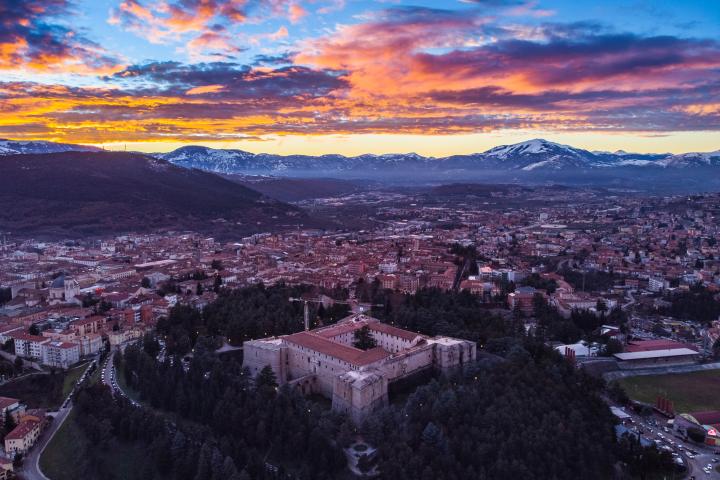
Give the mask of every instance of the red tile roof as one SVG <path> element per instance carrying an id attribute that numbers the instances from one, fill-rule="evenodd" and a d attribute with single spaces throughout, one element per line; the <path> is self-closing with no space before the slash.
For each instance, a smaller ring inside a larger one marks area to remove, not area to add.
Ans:
<path id="1" fill-rule="evenodd" d="M 25 438 L 34 429 L 40 425 L 39 423 L 34 420 L 28 420 L 20 423 L 19 425 L 6 435 L 5 440 L 16 440 Z"/>
<path id="2" fill-rule="evenodd" d="M 0 410 L 4 410 L 10 406 L 14 404 L 19 402 L 19 399 L 17 399 L 6 397 L 0 397 Z"/>
<path id="3" fill-rule="evenodd" d="M 679 348 L 688 348 L 693 350 L 697 350 L 694 346 L 687 344 L 678 342 L 671 340 L 658 339 L 656 340 L 644 340 L 632 341 L 626 346 L 625 351 L 629 353 L 660 350 L 667 350 Z"/>
<path id="4" fill-rule="evenodd" d="M 392 355 L 380 347 L 364 351 L 359 349 L 332 341 L 310 332 L 301 332 L 284 337 L 286 341 L 311 350 L 328 355 L 357 366 L 367 365 Z"/>

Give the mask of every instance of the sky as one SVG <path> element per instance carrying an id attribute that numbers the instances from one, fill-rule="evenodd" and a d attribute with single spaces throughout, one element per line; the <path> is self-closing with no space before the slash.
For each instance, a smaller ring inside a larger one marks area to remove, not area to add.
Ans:
<path id="1" fill-rule="evenodd" d="M 444 0 L 440 1 L 346 0 L 0 0 L 0 138 L 92 144 L 107 148 L 159 152 L 190 144 L 282 154 L 345 154 L 414 152 L 435 156 L 478 152 L 499 145 L 540 138 L 594 150 L 649 152 L 711 151 L 720 149 L 720 2 L 707 0 Z"/>

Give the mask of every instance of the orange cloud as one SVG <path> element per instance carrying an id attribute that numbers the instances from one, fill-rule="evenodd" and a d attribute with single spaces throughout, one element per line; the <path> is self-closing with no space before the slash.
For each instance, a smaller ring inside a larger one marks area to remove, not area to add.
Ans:
<path id="1" fill-rule="evenodd" d="M 200 86 L 192 88 L 186 91 L 186 95 L 197 95 L 211 93 L 215 93 L 220 92 L 224 90 L 224 85 L 206 85 L 204 86 Z"/>

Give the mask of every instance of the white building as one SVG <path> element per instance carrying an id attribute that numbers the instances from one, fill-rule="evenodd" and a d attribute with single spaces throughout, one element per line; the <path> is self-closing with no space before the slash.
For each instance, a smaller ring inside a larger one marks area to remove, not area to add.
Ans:
<path id="1" fill-rule="evenodd" d="M 254 376 L 267 365 L 272 368 L 280 385 L 287 384 L 298 389 L 303 393 L 317 393 L 332 399 L 333 409 L 347 413 L 358 423 L 370 412 L 388 403 L 388 384 L 433 369 L 444 372 L 473 361 L 476 356 L 476 346 L 474 342 L 446 337 L 429 337 L 385 324 L 374 318 L 361 314 L 353 314 L 334 325 L 285 336 L 244 342 L 244 364 Z M 353 346 L 355 331 L 367 326 L 377 346 L 365 351 Z"/>
<path id="2" fill-rule="evenodd" d="M 23 331 L 9 333 L 14 342 L 15 355 L 26 358 L 35 359 L 43 359 L 42 348 L 44 344 L 50 342 L 50 339 L 45 337 L 32 335 Z"/>
<path id="3" fill-rule="evenodd" d="M 43 364 L 53 367 L 57 367 L 65 369 L 79 362 L 80 358 L 80 346 L 76 343 L 56 341 L 50 341 L 44 344 L 43 343 L 42 353 L 43 357 L 42 358 Z"/>

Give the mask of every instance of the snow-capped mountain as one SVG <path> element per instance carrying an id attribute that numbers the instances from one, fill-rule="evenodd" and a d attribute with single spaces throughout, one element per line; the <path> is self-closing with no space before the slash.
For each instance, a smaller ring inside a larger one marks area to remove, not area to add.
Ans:
<path id="1" fill-rule="evenodd" d="M 720 150 L 712 152 L 695 152 L 668 156 L 659 162 L 666 167 L 682 168 L 703 167 L 720 167 Z"/>
<path id="2" fill-rule="evenodd" d="M 513 169 L 520 169 L 526 171 L 531 171 L 537 169 L 548 169 L 583 168 L 592 167 L 595 162 L 594 156 L 591 152 L 566 145 L 559 144 L 540 139 L 535 139 L 528 141 L 510 145 L 498 146 L 487 151 L 483 154 L 487 162 L 494 162 L 495 165 Z"/>
<path id="3" fill-rule="evenodd" d="M 157 156 L 180 166 L 205 170 L 223 174 L 268 175 L 291 176 L 297 174 L 331 175 L 340 173 L 351 174 L 373 174 L 383 172 L 394 174 L 432 174 L 445 175 L 449 172 L 476 171 L 561 172 L 621 168 L 667 168 L 697 166 L 720 166 L 717 153 L 676 155 L 668 154 L 639 154 L 622 151 L 610 152 L 590 151 L 539 139 L 496 147 L 481 153 L 436 158 L 422 156 L 415 153 L 375 155 L 369 154 L 352 157 L 340 155 L 327 155 L 317 156 L 295 155 L 254 154 L 239 150 L 219 150 L 203 147 L 185 147 Z"/>
<path id="4" fill-rule="evenodd" d="M 43 141 L 17 141 L 0 139 L 0 155 L 29 154 L 58 153 L 68 151 L 101 151 L 101 149 L 95 147 L 80 145 L 68 144 Z"/>
<path id="5" fill-rule="evenodd" d="M 660 172 L 701 171 L 708 168 L 720 168 L 720 152 L 673 154 L 638 154 L 619 150 L 614 152 L 590 151 L 539 139 L 534 139 L 516 144 L 499 146 L 480 153 L 435 158 L 422 156 L 415 153 L 374 155 L 368 154 L 352 157 L 333 154 L 317 156 L 295 155 L 256 154 L 241 150 L 215 149 L 199 146 L 186 146 L 167 153 L 159 153 L 152 156 L 179 166 L 222 174 L 289 177 L 393 178 L 398 179 L 453 180 L 473 177 L 502 179 L 501 177 L 518 179 L 532 176 L 550 179 L 579 174 L 588 175 L 595 171 L 596 175 L 631 177 L 638 174 L 637 170 L 655 175 Z M 25 142 L 0 140 L 0 155 L 23 153 L 48 153 L 66 151 L 97 151 L 92 147 L 44 142 Z"/>
<path id="6" fill-rule="evenodd" d="M 344 172 L 356 170 L 378 170 L 391 169 L 397 167 L 405 168 L 410 164 L 417 166 L 428 162 L 428 158 L 413 153 L 409 154 L 365 155 L 354 157 L 348 157 L 341 155 L 327 155 L 317 156 L 295 155 L 284 156 L 269 154 L 254 154 L 240 150 L 226 150 L 192 146 L 188 146 L 157 156 L 174 164 L 188 168 L 196 168 L 216 173 L 225 174 L 264 175 L 270 174 L 281 175 L 296 172 Z"/>

